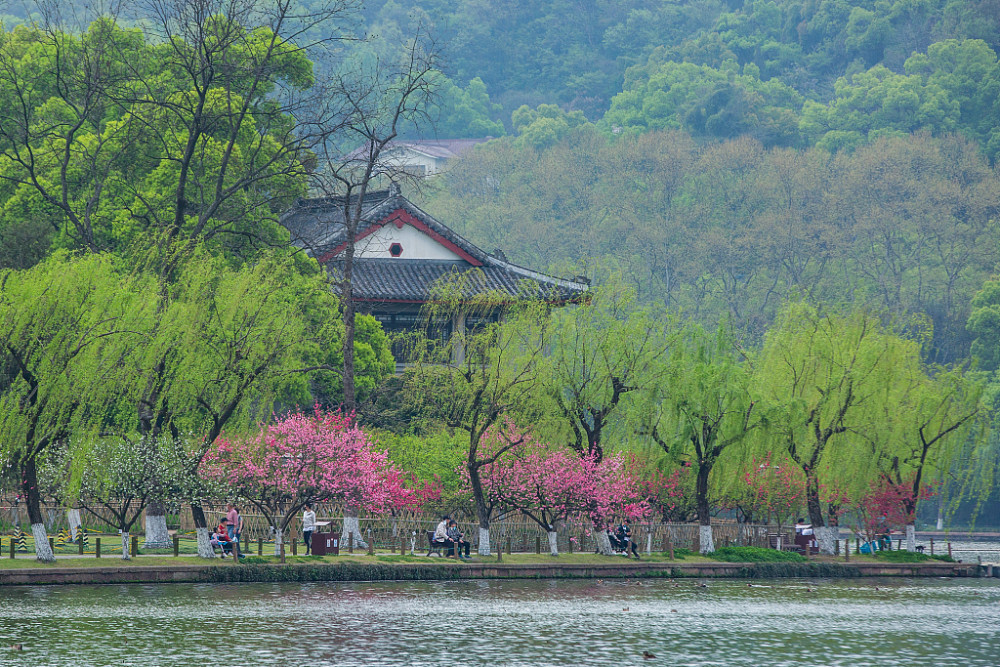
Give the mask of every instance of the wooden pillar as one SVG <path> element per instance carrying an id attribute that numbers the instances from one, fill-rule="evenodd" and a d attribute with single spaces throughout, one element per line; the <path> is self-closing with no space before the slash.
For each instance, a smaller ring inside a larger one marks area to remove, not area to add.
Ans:
<path id="1" fill-rule="evenodd" d="M 100 559 L 101 555 L 101 537 L 96 537 L 95 540 L 95 557 Z"/>
<path id="2" fill-rule="evenodd" d="M 930 555 L 933 556 L 934 554 L 934 539 L 932 536 L 929 541 L 930 549 Z"/>
<path id="3" fill-rule="evenodd" d="M 452 334 L 454 343 L 453 350 L 453 363 L 460 364 L 465 360 L 465 332 L 466 318 L 465 313 L 460 312 L 455 314 L 452 319 Z"/>
<path id="4" fill-rule="evenodd" d="M 850 556 L 850 551 L 849 538 L 845 538 L 844 553 L 845 558 L 845 562 L 849 562 Z"/>

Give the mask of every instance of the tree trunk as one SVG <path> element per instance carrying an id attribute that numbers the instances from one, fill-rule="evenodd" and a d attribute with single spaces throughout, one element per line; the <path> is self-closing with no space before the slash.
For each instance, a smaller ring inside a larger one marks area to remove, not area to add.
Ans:
<path id="1" fill-rule="evenodd" d="M 939 531 L 943 530 L 943 524 L 944 514 L 943 510 L 944 506 L 944 500 L 943 498 L 939 501 L 938 508 L 937 518 L 936 525 L 936 529 Z"/>
<path id="2" fill-rule="evenodd" d="M 491 550 L 489 526 L 485 527 L 480 526 L 478 530 L 479 539 L 478 550 L 478 554 L 481 556 L 491 556 Z"/>
<path id="3" fill-rule="evenodd" d="M 906 550 L 910 552 L 916 552 L 915 533 L 915 523 L 909 523 L 905 526 L 906 542 Z"/>
<path id="4" fill-rule="evenodd" d="M 40 504 L 41 500 L 37 480 L 36 462 L 34 457 L 30 457 L 23 461 L 22 470 L 23 477 L 22 482 L 22 490 L 25 496 L 27 511 L 32 532 L 35 542 L 36 559 L 43 562 L 54 562 L 55 558 L 49 543 L 46 529 L 42 515 Z"/>
<path id="5" fill-rule="evenodd" d="M 121 531 L 122 557 L 123 560 L 131 560 L 131 556 L 129 548 L 129 539 L 130 535 L 128 531 Z"/>
<path id="6" fill-rule="evenodd" d="M 145 533 L 144 548 L 151 549 L 171 548 L 172 544 L 167 528 L 164 503 L 158 499 L 152 500 L 146 510 L 145 519 Z"/>
<path id="7" fill-rule="evenodd" d="M 279 528 L 273 528 L 275 537 L 274 556 L 279 557 L 281 556 L 281 548 L 283 541 L 283 530 Z"/>
<path id="8" fill-rule="evenodd" d="M 607 532 L 604 528 L 594 526 L 592 532 L 595 542 L 597 546 L 597 550 L 600 555 L 611 556 L 614 554 Z"/>
<path id="9" fill-rule="evenodd" d="M 82 525 L 79 509 L 74 508 L 67 510 L 67 521 L 71 535 L 71 540 L 76 543 L 79 531 Z"/>
<path id="10" fill-rule="evenodd" d="M 479 527 L 479 536 L 478 555 L 485 557 L 491 555 L 491 546 L 489 537 L 490 517 L 491 513 L 486 501 L 479 472 L 480 468 L 473 459 L 466 463 L 473 495 Z M 470 456 L 475 457 L 474 450 L 470 448 Z"/>
<path id="11" fill-rule="evenodd" d="M 707 525 L 699 525 L 699 552 L 703 554 L 714 552 L 715 548 L 714 543 L 714 537 L 712 527 L 710 523 Z"/>
<path id="12" fill-rule="evenodd" d="M 557 531 L 551 530 L 547 531 L 550 553 L 551 556 L 559 556 L 558 547 L 558 535 Z"/>
<path id="13" fill-rule="evenodd" d="M 359 517 L 359 507 L 344 506 L 344 519 L 343 528 L 341 536 L 341 544 L 349 544 L 349 535 L 354 534 L 354 546 L 361 549 L 368 549 L 368 543 L 363 539 L 360 528 Z"/>
<path id="14" fill-rule="evenodd" d="M 347 241 L 344 253 L 343 264 L 343 279 L 341 289 L 341 297 L 343 308 L 344 337 L 342 346 L 343 364 L 343 375 L 342 380 L 344 409 L 349 412 L 354 410 L 356 405 L 354 344 L 355 340 L 355 305 L 353 299 L 353 264 L 355 249 L 356 222 L 346 219 L 346 233 Z"/>
<path id="15" fill-rule="evenodd" d="M 215 554 L 210 541 L 210 537 L 206 519 L 201 504 L 191 504 L 192 515 L 196 529 L 198 557 L 209 559 L 215 558 Z"/>
<path id="16" fill-rule="evenodd" d="M 35 543 L 35 547 L 36 557 L 38 561 L 47 562 L 55 562 L 54 554 L 49 543 L 46 529 L 43 522 L 36 522 L 32 521 L 31 528 Z"/>
<path id="17" fill-rule="evenodd" d="M 839 530 L 835 528 L 823 526 L 817 527 L 813 526 L 816 539 L 818 545 L 819 553 L 832 556 L 835 552 L 835 544 L 839 536 Z"/>
<path id="18" fill-rule="evenodd" d="M 703 554 L 709 553 L 715 550 L 713 533 L 711 525 L 711 510 L 708 499 L 708 481 L 711 468 L 704 463 L 700 463 L 696 480 L 696 506 L 699 523 L 699 552 Z"/>

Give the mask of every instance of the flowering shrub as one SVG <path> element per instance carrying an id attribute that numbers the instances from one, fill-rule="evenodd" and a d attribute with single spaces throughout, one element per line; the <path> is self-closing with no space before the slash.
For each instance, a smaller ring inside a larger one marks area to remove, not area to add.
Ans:
<path id="1" fill-rule="evenodd" d="M 520 511 L 548 531 L 554 531 L 557 525 L 574 517 L 584 518 L 596 525 L 603 525 L 615 517 L 643 518 L 651 512 L 632 460 L 619 453 L 599 459 L 591 455 L 582 457 L 572 452 L 552 448 L 527 432 L 518 432 L 514 439 L 509 428 L 503 438 L 492 430 L 483 435 L 482 449 L 490 463 L 481 469 L 481 479 L 486 495 L 495 506 Z M 458 472 L 469 485 L 468 473 L 463 469 Z M 519 441 L 515 447 L 508 447 L 511 441 Z M 488 452 L 502 452 L 494 458 Z"/>
<path id="2" fill-rule="evenodd" d="M 393 466 L 385 452 L 377 449 L 367 435 L 354 422 L 353 418 L 338 411 L 323 411 L 317 405 L 312 414 L 291 413 L 271 425 L 263 426 L 256 436 L 241 438 L 220 437 L 204 457 L 200 472 L 206 479 L 226 485 L 232 494 L 243 497 L 260 510 L 276 530 L 283 531 L 294 516 L 306 503 L 322 500 L 336 501 L 378 513 L 416 505 L 440 492 L 428 485 L 416 490 L 407 487 L 407 476 Z"/>

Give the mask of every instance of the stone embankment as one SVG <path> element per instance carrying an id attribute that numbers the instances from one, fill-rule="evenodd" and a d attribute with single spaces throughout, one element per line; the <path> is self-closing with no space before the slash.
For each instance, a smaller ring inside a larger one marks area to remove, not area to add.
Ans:
<path id="1" fill-rule="evenodd" d="M 814 561 L 805 563 L 733 563 L 711 562 L 684 563 L 640 562 L 597 564 L 554 563 L 550 564 L 513 564 L 492 562 L 450 563 L 310 563 L 283 565 L 276 564 L 144 566 L 140 565 L 78 568 L 70 567 L 32 568 L 0 570 L 0 585 L 83 584 L 199 582 L 349 581 L 576 578 L 764 578 L 787 577 L 973 577 L 986 575 L 986 568 L 976 563 L 927 562 L 923 563 L 839 563 Z"/>

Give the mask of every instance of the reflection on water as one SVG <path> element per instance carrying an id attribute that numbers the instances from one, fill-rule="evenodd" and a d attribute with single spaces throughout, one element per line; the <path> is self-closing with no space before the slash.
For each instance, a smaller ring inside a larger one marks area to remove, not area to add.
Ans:
<path id="1" fill-rule="evenodd" d="M 498 581 L 329 584 L 155 585 L 0 588 L 0 647 L 22 642 L 22 653 L 0 648 L 0 665 L 631 665 L 879 665 L 996 666 L 1000 661 L 1000 580 L 775 580 L 754 582 L 707 580 L 705 589 L 693 581 Z M 643 650 L 657 655 L 644 661 Z"/>

